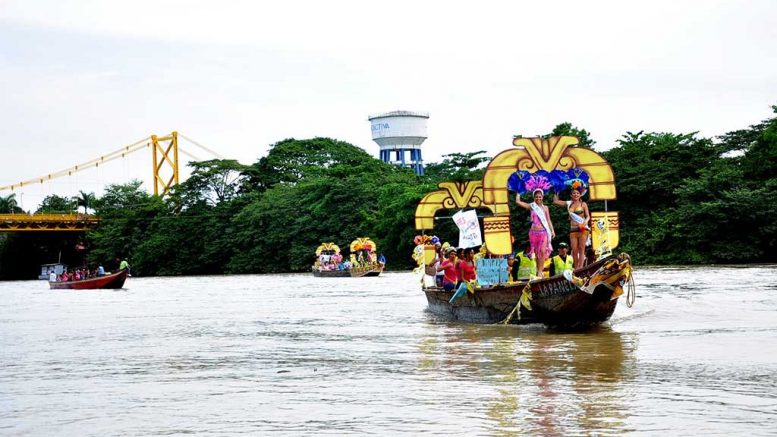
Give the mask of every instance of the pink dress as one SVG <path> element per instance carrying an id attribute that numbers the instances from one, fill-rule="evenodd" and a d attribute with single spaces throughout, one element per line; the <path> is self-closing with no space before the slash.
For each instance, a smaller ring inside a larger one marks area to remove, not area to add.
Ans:
<path id="1" fill-rule="evenodd" d="M 537 256 L 542 255 L 546 258 L 551 254 L 552 248 L 548 239 L 548 235 L 538 215 L 531 209 L 531 220 L 532 224 L 528 234 L 531 247 L 531 251 Z"/>

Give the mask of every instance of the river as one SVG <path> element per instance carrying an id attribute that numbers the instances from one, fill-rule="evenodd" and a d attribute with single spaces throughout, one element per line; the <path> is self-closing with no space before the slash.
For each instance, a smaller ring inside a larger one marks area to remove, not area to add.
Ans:
<path id="1" fill-rule="evenodd" d="M 556 333 L 537 326 L 468 325 L 441 320 L 426 311 L 426 300 L 411 273 L 389 273 L 377 278 L 315 278 L 303 274 L 168 278 L 129 278 L 122 291 L 50 291 L 45 281 L 0 282 L 0 435 L 119 435 L 236 434 L 337 435 L 349 434 L 528 435 L 604 435 L 630 433 L 650 435 L 775 435 L 777 426 L 777 266 L 685 268 L 637 267 L 634 274 L 638 297 L 632 309 L 622 299 L 610 323 L 589 333 Z"/>

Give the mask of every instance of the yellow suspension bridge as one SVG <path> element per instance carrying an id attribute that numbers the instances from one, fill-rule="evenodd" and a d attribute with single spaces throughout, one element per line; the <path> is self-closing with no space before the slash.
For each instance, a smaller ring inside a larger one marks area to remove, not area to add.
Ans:
<path id="1" fill-rule="evenodd" d="M 178 132 L 174 131 L 168 135 L 161 136 L 153 135 L 97 158 L 66 169 L 28 180 L 0 187 L 0 191 L 16 191 L 37 184 L 42 184 L 61 177 L 71 176 L 79 172 L 100 167 L 108 162 L 126 157 L 132 153 L 151 148 L 153 163 L 153 176 L 154 194 L 163 196 L 169 193 L 173 186 L 179 184 L 179 152 L 197 161 L 201 159 L 179 147 L 179 137 L 221 159 L 221 155 Z M 0 214 L 0 232 L 29 231 L 84 231 L 99 224 L 99 219 L 93 215 L 74 213 L 53 214 L 49 213 L 39 214 Z"/>

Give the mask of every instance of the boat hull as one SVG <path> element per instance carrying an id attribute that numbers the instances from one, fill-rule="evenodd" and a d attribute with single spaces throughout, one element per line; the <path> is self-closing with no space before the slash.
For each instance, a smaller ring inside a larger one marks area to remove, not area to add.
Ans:
<path id="1" fill-rule="evenodd" d="M 330 278 L 345 277 L 350 277 L 349 271 L 343 270 L 324 270 L 326 271 L 313 270 L 312 273 L 314 277 Z"/>
<path id="2" fill-rule="evenodd" d="M 376 266 L 371 266 L 364 268 L 353 268 L 349 271 L 350 277 L 374 277 L 378 276 L 382 273 L 384 265 L 380 264 Z"/>
<path id="3" fill-rule="evenodd" d="M 598 277 L 602 282 L 589 294 L 560 275 L 529 283 L 530 309 L 518 304 L 528 282 L 521 282 L 476 289 L 475 293 L 467 293 L 452 304 L 449 301 L 454 292 L 437 287 L 424 288 L 428 303 L 429 310 L 434 313 L 451 319 L 474 323 L 494 323 L 507 322 L 513 324 L 541 323 L 551 327 L 574 329 L 586 328 L 600 324 L 608 320 L 615 310 L 617 303 L 615 288 L 604 284 L 608 277 Z M 610 257 L 577 270 L 573 273 L 579 277 L 589 277 L 594 275 L 609 261 L 619 257 Z M 627 261 L 609 274 L 614 275 L 623 275 L 626 268 L 630 269 L 630 261 Z M 611 276 L 612 280 L 620 277 Z"/>
<path id="4" fill-rule="evenodd" d="M 314 277 L 331 277 L 329 278 L 338 277 L 372 277 L 379 276 L 383 270 L 383 265 L 379 265 L 377 266 L 371 266 L 364 268 L 360 267 L 347 270 L 329 270 L 321 271 L 314 269 L 312 272 Z"/>
<path id="5" fill-rule="evenodd" d="M 128 270 L 125 269 L 113 274 L 78 281 L 60 282 L 49 282 L 50 289 L 118 289 L 122 288 L 128 275 Z"/>

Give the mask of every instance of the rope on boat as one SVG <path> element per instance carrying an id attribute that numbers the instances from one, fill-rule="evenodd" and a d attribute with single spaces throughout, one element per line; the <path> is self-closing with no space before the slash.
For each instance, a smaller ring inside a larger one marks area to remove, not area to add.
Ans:
<path id="1" fill-rule="evenodd" d="M 527 306 L 527 309 L 531 309 L 529 302 L 531 299 L 530 284 L 531 283 L 527 282 L 519 297 L 515 307 L 513 309 L 504 320 L 500 323 L 505 325 L 510 323 L 513 317 L 513 316 L 517 314 L 517 320 L 521 320 L 521 312 L 520 308 L 522 305 Z"/>
<path id="2" fill-rule="evenodd" d="M 631 264 L 631 257 L 627 253 L 622 253 L 619 257 L 622 259 L 622 263 L 628 262 L 628 275 L 625 281 L 624 286 L 626 286 L 627 292 L 626 301 L 627 307 L 631 308 L 634 305 L 636 297 L 636 289 L 633 277 L 633 268 Z"/>

